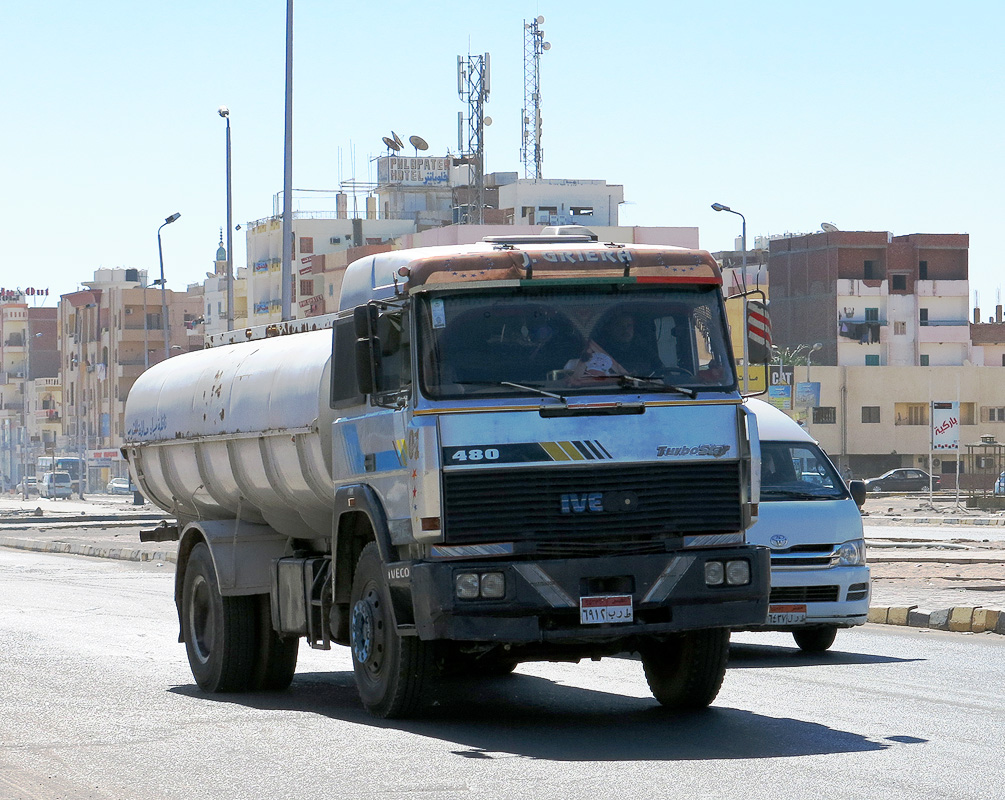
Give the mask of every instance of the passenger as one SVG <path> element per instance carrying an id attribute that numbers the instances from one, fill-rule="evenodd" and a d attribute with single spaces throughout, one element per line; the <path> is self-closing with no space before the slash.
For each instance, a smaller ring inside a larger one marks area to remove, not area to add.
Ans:
<path id="1" fill-rule="evenodd" d="M 647 339 L 640 330 L 633 315 L 624 312 L 615 315 L 597 327 L 582 360 L 586 363 L 585 374 L 593 376 L 611 376 L 627 374 L 639 377 L 647 377 L 660 374 L 663 365 L 656 351 L 655 342 Z"/>

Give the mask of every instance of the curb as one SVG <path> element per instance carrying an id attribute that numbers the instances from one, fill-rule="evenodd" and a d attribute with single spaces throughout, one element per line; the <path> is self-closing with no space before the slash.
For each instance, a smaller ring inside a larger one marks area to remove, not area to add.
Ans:
<path id="1" fill-rule="evenodd" d="M 61 553 L 93 557 L 139 562 L 177 562 L 176 552 L 162 551 L 153 551 L 124 547 L 107 547 L 90 544 L 25 540 L 20 539 L 0 538 L 0 546 L 29 551 L 51 553 Z"/>
<path id="2" fill-rule="evenodd" d="M 1005 517 L 964 517 L 952 516 L 948 517 L 932 516 L 875 515 L 863 515 L 863 524 L 881 526 L 887 523 L 904 522 L 919 525 L 992 527 L 997 526 L 1005 526 Z"/>
<path id="3" fill-rule="evenodd" d="M 914 627 L 956 632 L 977 633 L 993 633 L 1005 635 L 1005 611 L 994 610 L 981 607 L 955 607 L 930 611 L 922 611 L 916 605 L 893 607 L 870 607 L 866 622 L 880 624 Z"/>

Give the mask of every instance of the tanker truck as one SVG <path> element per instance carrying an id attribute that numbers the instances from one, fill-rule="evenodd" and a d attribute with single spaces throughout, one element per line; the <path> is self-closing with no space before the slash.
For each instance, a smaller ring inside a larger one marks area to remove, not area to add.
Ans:
<path id="1" fill-rule="evenodd" d="M 181 633 L 196 684 L 208 693 L 285 689 L 293 680 L 300 638 L 313 648 L 349 647 L 361 703 L 374 716 L 390 718 L 416 714 L 449 675 L 503 675 L 521 662 L 593 659 L 638 652 L 653 696 L 666 707 L 696 710 L 712 703 L 724 678 L 730 630 L 763 622 L 770 590 L 768 550 L 745 543 L 745 532 L 756 515 L 759 488 L 757 424 L 738 392 L 717 263 L 706 251 L 602 242 L 581 234 L 490 238 L 478 244 L 393 251 L 354 261 L 343 273 L 337 313 L 219 336 L 224 343 L 162 361 L 139 376 L 127 398 L 125 456 L 142 493 L 171 517 L 146 538 L 179 540 L 174 594 Z"/>

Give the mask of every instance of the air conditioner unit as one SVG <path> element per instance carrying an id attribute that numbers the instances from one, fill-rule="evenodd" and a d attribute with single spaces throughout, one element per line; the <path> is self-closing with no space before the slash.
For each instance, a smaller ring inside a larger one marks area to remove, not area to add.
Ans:
<path id="1" fill-rule="evenodd" d="M 124 311 L 125 315 L 132 315 L 133 313 L 133 309 L 129 307 L 126 307 Z"/>

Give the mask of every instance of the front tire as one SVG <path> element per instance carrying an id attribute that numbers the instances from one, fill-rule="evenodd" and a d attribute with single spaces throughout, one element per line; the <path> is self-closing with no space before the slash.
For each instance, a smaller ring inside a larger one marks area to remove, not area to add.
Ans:
<path id="1" fill-rule="evenodd" d="M 350 618 L 350 641 L 356 684 L 362 703 L 369 713 L 380 718 L 401 718 L 414 714 L 420 705 L 435 668 L 432 645 L 415 637 L 401 637 L 396 630 L 390 594 L 383 572 L 383 567 L 376 543 L 370 542 L 363 550 L 357 563 L 352 584 Z"/>
<path id="2" fill-rule="evenodd" d="M 793 637 L 798 647 L 805 652 L 823 652 L 829 649 L 836 639 L 837 627 L 825 625 L 800 629 L 793 632 Z"/>
<path id="3" fill-rule="evenodd" d="M 728 656 L 730 633 L 728 629 L 709 629 L 682 633 L 666 641 L 651 645 L 641 652 L 642 663 L 650 689 L 660 704 L 674 711 L 695 711 L 709 706 L 717 695 L 724 678 Z"/>
<path id="4" fill-rule="evenodd" d="M 220 592 L 215 569 L 208 546 L 202 541 L 191 550 L 184 577 L 181 612 L 183 636 L 192 673 L 199 687 L 208 692 L 241 692 L 253 687 L 256 669 L 256 629 L 257 625 L 256 600 L 254 596 L 223 597 Z"/>

